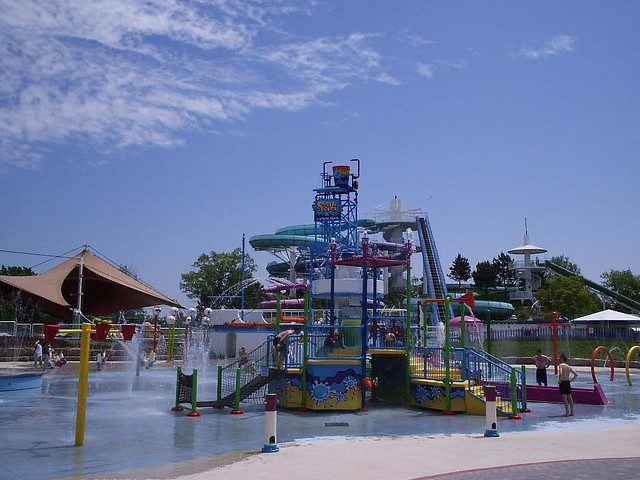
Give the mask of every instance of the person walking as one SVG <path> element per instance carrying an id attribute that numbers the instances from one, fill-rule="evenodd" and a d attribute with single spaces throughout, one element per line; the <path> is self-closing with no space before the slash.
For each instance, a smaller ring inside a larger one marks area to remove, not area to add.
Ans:
<path id="1" fill-rule="evenodd" d="M 571 383 L 578 375 L 572 367 L 568 363 L 568 359 L 563 353 L 559 358 L 561 362 L 558 367 L 558 373 L 559 393 L 561 394 L 565 408 L 565 416 L 574 416 L 574 404 L 572 396 Z M 570 378 L 572 374 L 574 376 Z"/>
<path id="2" fill-rule="evenodd" d="M 533 356 L 533 363 L 536 368 L 536 381 L 539 387 L 543 385 L 546 387 L 548 383 L 547 378 L 547 368 L 550 366 L 551 362 L 550 358 L 543 354 L 542 353 L 541 349 L 537 349 L 537 352 L 535 356 Z"/>
<path id="3" fill-rule="evenodd" d="M 48 369 L 50 367 L 49 354 L 50 346 L 45 342 L 42 347 L 42 370 Z"/>
<path id="4" fill-rule="evenodd" d="M 42 346 L 39 341 L 36 341 L 34 348 L 34 368 L 43 367 L 43 350 Z"/>

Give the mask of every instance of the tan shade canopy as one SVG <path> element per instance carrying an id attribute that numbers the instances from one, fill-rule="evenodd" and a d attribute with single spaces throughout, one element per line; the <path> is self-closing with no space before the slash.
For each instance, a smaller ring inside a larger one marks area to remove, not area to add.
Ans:
<path id="1" fill-rule="evenodd" d="M 5 296 L 11 293 L 19 293 L 22 301 L 30 301 L 37 304 L 42 311 L 63 320 L 73 319 L 73 310 L 77 305 L 78 289 L 79 261 L 83 262 L 82 299 L 82 314 L 97 316 L 159 304 L 180 307 L 177 301 L 168 297 L 127 275 L 87 250 L 82 252 L 40 275 L 34 276 L 0 276 L 0 292 Z"/>

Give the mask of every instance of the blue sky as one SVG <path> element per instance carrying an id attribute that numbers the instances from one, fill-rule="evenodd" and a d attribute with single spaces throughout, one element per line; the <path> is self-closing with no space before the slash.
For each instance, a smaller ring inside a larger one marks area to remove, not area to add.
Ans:
<path id="1" fill-rule="evenodd" d="M 360 218 L 398 194 L 408 206 L 428 212 L 445 271 L 459 252 L 475 265 L 521 243 L 526 216 L 532 243 L 548 248 L 549 256 L 567 254 L 593 281 L 610 268 L 640 270 L 638 242 L 640 235 L 638 155 L 640 151 L 640 5 L 636 2 L 508 2 L 344 1 L 336 2 L 184 1 L 58 1 L 0 0 L 0 179 L 1 199 L 0 249 L 58 254 L 87 243 L 116 262 L 132 266 L 148 284 L 188 304 L 179 287 L 180 277 L 202 252 L 229 251 L 241 244 L 241 237 L 272 232 L 289 224 L 312 223 L 313 188 L 319 187 L 323 161 L 338 163 L 360 158 Z M 0 252 L 0 264 L 34 266 L 43 259 Z M 273 257 L 249 250 L 266 278 L 264 267 Z"/>

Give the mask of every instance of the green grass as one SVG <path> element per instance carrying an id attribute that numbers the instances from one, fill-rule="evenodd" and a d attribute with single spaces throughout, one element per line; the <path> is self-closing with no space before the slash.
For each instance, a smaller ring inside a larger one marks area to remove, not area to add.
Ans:
<path id="1" fill-rule="evenodd" d="M 612 354 L 616 361 L 624 360 L 629 349 L 635 344 L 631 342 L 616 340 L 581 339 L 569 340 L 560 339 L 558 343 L 558 353 L 567 355 L 570 358 L 575 358 L 590 359 L 593 351 L 597 347 L 601 345 L 605 346 Z M 553 352 L 552 342 L 549 340 L 500 340 L 491 342 L 491 354 L 498 357 L 531 357 L 536 354 L 538 348 L 542 349 L 543 353 L 551 357 Z M 599 359 L 604 359 L 605 355 L 601 352 L 598 356 Z M 483 347 L 486 351 L 487 346 L 485 341 Z"/>

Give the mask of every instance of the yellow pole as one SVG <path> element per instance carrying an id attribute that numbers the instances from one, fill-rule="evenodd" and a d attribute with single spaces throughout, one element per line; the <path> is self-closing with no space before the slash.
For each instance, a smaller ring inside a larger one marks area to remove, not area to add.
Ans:
<path id="1" fill-rule="evenodd" d="M 77 399 L 76 430 L 75 428 L 75 446 L 82 446 L 84 441 L 87 396 L 88 388 L 88 378 L 90 347 L 90 342 L 91 324 L 83 322 L 81 332 L 81 347 L 79 371 L 78 376 Z"/>

